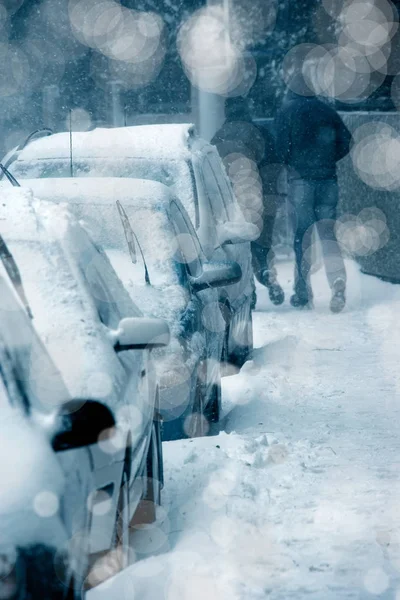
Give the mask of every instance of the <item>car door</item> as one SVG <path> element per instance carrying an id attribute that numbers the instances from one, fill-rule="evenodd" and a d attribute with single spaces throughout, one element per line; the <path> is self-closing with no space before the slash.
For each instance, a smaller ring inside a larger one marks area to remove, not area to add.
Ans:
<path id="1" fill-rule="evenodd" d="M 32 325 L 32 323 L 3 279 L 0 276 L 0 294 L 2 301 L 0 314 L 1 328 L 0 353 L 0 369 L 2 378 L 7 388 L 7 395 L 13 407 L 27 413 L 39 429 L 42 425 L 45 430 L 49 422 L 45 415 L 50 410 L 56 412 L 61 405 L 70 399 L 67 389 L 58 370 Z M 87 557 L 84 545 L 89 530 L 91 517 L 87 501 L 95 486 L 93 467 L 89 446 L 55 452 L 66 482 L 60 502 L 59 510 L 54 518 L 60 519 L 69 541 L 66 547 L 74 556 L 79 573 L 83 576 L 87 565 Z M 56 530 L 53 519 L 46 519 L 54 529 L 47 537 L 43 531 L 43 542 L 51 546 L 56 543 Z M 37 480 L 40 481 L 41 474 L 37 473 Z M 25 527 L 28 536 L 29 527 Z"/>
<path id="2" fill-rule="evenodd" d="M 148 351 L 144 349 L 114 352 L 109 366 L 110 372 L 109 377 L 115 388 L 110 407 L 115 416 L 118 432 L 115 445 L 107 444 L 92 448 L 92 454 L 95 465 L 97 495 L 93 501 L 103 502 L 108 495 L 111 499 L 112 507 L 105 515 L 101 509 L 93 511 L 91 547 L 91 552 L 98 552 L 107 549 L 114 532 L 116 511 L 124 468 L 130 476 L 128 487 L 132 488 L 140 465 L 147 450 L 154 409 L 148 385 Z M 105 329 L 105 339 L 107 339 L 107 331 L 117 331 L 121 318 L 140 316 L 128 296 L 105 255 L 87 240 L 84 253 L 80 255 L 81 271 L 97 312 L 99 320 Z M 113 370 L 117 375 L 113 380 Z"/>
<path id="3" fill-rule="evenodd" d="M 230 184 L 224 172 L 220 158 L 216 151 L 210 150 L 203 157 L 201 165 L 201 175 L 204 188 L 209 204 L 210 214 L 214 224 L 234 222 L 240 218 L 241 214 L 240 209 L 233 194 Z M 230 304 L 234 309 L 240 307 L 252 293 L 251 277 L 252 279 L 250 242 L 232 244 L 226 243 L 214 250 L 212 257 L 216 260 L 225 260 L 237 262 L 242 270 L 242 278 L 237 284 L 224 288 L 224 292 L 230 300 Z"/>
<path id="4" fill-rule="evenodd" d="M 220 363 L 225 323 L 221 311 L 216 290 L 210 288 L 201 292 L 195 293 L 191 290 L 188 276 L 196 278 L 201 275 L 203 268 L 202 250 L 195 231 L 189 219 L 177 202 L 173 201 L 170 204 L 170 214 L 172 223 L 176 233 L 179 247 L 179 254 L 177 260 L 183 272 L 182 276 L 190 294 L 191 302 L 196 311 L 194 315 L 191 309 L 187 310 L 187 314 L 192 316 L 192 326 L 193 334 L 200 333 L 204 340 L 204 344 L 201 368 L 204 386 L 205 406 L 210 399 L 214 385 L 219 385 L 220 373 Z"/>

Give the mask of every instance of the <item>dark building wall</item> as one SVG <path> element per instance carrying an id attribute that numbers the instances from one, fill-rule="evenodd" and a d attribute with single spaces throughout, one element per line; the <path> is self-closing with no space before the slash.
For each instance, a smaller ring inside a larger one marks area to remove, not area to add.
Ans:
<path id="1" fill-rule="evenodd" d="M 281 72 L 282 65 L 285 57 L 290 50 L 301 44 L 309 43 L 316 44 L 333 44 L 338 41 L 335 36 L 335 21 L 329 17 L 322 4 L 322 0 L 287 0 L 279 2 L 276 26 L 263 42 L 251 50 L 257 61 L 258 73 L 257 79 L 249 95 L 253 102 L 253 116 L 258 117 L 271 117 L 280 103 L 285 87 Z M 378 74 L 374 76 L 379 84 L 373 93 L 364 99 L 350 103 L 336 102 L 337 108 L 344 111 L 366 110 L 371 111 L 389 111 L 397 110 L 391 100 L 391 87 L 394 74 L 400 73 L 400 27 L 391 42 L 391 50 L 388 66 L 388 75 L 385 77 Z M 392 4 L 400 16 L 400 0 L 394 0 Z M 337 0 L 336 5 L 339 6 L 341 0 Z"/>
<path id="2" fill-rule="evenodd" d="M 3 38 L 9 38 L 12 45 L 9 54 L 0 58 L 0 120 L 3 148 L 7 148 L 31 130 L 44 125 L 51 125 L 56 129 L 65 129 L 69 109 L 76 107 L 84 108 L 89 114 L 94 124 L 110 124 L 111 89 L 106 61 L 98 52 L 80 43 L 72 33 L 69 20 L 67 0 L 21 0 L 7 3 L 16 9 L 10 12 Z M 255 116 L 272 116 L 280 102 L 285 87 L 280 73 L 282 61 L 290 49 L 303 42 L 328 43 L 334 40 L 333 27 L 321 5 L 321 0 L 268 0 L 271 8 L 276 8 L 276 24 L 258 44 L 249 49 L 255 58 L 258 68 L 257 77 L 249 95 Z M 176 48 L 176 38 L 181 22 L 204 4 L 206 0 L 124 0 L 123 4 L 129 8 L 154 11 L 164 19 L 166 53 L 162 68 L 154 80 L 141 88 L 122 90 L 119 101 L 128 123 L 136 114 L 168 113 L 173 119 L 178 114 L 190 113 L 192 96 L 190 83 L 184 73 Z M 391 77 L 387 77 L 380 87 L 371 97 L 359 104 L 345 105 L 341 109 L 394 110 L 390 98 Z M 400 39 L 393 40 L 393 62 L 400 72 Z M 243 0 L 231 0 L 233 6 Z M 396 5 L 400 7 L 400 0 L 396 0 Z"/>

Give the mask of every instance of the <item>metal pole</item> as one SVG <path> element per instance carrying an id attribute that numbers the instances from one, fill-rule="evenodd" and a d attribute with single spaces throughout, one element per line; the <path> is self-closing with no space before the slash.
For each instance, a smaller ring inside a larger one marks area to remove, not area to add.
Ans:
<path id="1" fill-rule="evenodd" d="M 69 112 L 69 132 L 70 152 L 70 173 L 71 179 L 73 176 L 73 152 L 72 145 L 73 141 L 72 136 L 72 109 L 70 109 Z"/>
<path id="2" fill-rule="evenodd" d="M 109 120 L 110 124 L 114 127 L 120 127 L 124 125 L 124 111 L 122 106 L 121 95 L 121 86 L 119 82 L 114 80 L 109 82 L 110 90 L 110 111 Z"/>

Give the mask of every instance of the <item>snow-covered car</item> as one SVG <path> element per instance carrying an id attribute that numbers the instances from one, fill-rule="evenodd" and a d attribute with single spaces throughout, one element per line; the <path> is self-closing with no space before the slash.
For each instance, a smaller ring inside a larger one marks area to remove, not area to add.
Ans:
<path id="1" fill-rule="evenodd" d="M 159 503 L 163 478 L 159 410 L 159 392 L 150 349 L 169 343 L 169 329 L 165 321 L 144 317 L 132 300 L 103 252 L 94 245 L 87 233 L 68 213 L 66 208 L 34 199 L 29 189 L 1 189 L 0 226 L 0 276 L 13 285 L 21 307 L 29 315 L 46 351 L 39 353 L 35 345 L 25 357 L 30 371 L 13 386 L 21 397 L 21 410 L 43 430 L 51 430 L 52 447 L 65 479 L 65 486 L 59 500 L 59 521 L 66 537 L 63 549 L 56 540 L 32 559 L 38 571 L 30 576 L 31 585 L 38 585 L 41 578 L 51 578 L 54 573 L 53 563 L 42 565 L 57 550 L 67 550 L 74 588 L 71 592 L 64 588 L 66 598 L 81 597 L 82 584 L 94 559 L 100 553 L 116 551 L 121 566 L 127 564 L 129 529 L 132 518 L 138 519 L 138 507 L 149 522 L 154 516 L 155 504 Z M 0 314 L 9 326 L 9 345 L 23 333 L 12 311 L 8 309 L 2 292 L 0 306 Z M 18 464 L 40 474 L 41 464 L 32 464 L 26 449 Z M 13 489 L 25 485 L 24 475 L 15 471 L 11 484 Z M 3 497 L 11 493 L 2 478 L 0 512 Z M 64 597 L 38 592 L 25 598 Z M 42 508 L 45 516 L 50 509 L 45 495 Z M 23 528 L 29 527 L 22 511 Z M 2 527 L 9 516 L 1 514 Z M 60 373 L 64 383 L 60 387 Z"/>
<path id="2" fill-rule="evenodd" d="M 207 262 L 204 256 L 195 231 L 181 203 L 167 186 L 154 181 L 123 178 L 28 179 L 22 183 L 31 187 L 38 197 L 58 203 L 66 202 L 77 218 L 85 222 L 95 242 L 105 249 L 114 268 L 139 307 L 146 315 L 166 319 L 171 329 L 171 343 L 165 351 L 155 351 L 156 365 L 160 387 L 160 399 L 164 439 L 175 439 L 186 435 L 193 436 L 206 434 L 210 422 L 218 421 L 221 403 L 220 362 L 223 356 L 225 325 L 216 287 L 236 284 L 241 276 L 240 266 L 233 261 Z"/>
<path id="3" fill-rule="evenodd" d="M 252 325 L 252 302 L 254 283 L 251 261 L 250 242 L 259 236 L 258 226 L 245 221 L 216 148 L 198 137 L 192 124 L 167 124 L 138 126 L 110 129 L 97 129 L 87 132 L 73 132 L 71 146 L 69 133 L 60 133 L 36 139 L 9 153 L 5 160 L 13 175 L 19 180 L 25 178 L 72 177 L 129 177 L 151 179 L 171 186 L 185 208 L 199 237 L 207 260 L 233 260 L 241 266 L 242 278 L 236 285 L 219 288 L 219 298 L 227 325 L 226 330 L 225 350 L 227 361 L 240 367 L 251 353 L 253 340 Z"/>

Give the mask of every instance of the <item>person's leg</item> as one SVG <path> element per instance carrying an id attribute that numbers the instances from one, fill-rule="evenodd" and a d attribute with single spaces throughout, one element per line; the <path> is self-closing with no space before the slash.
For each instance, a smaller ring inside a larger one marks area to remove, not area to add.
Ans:
<path id="1" fill-rule="evenodd" d="M 309 260 L 304 257 L 305 252 L 310 248 L 312 237 L 312 227 L 315 221 L 314 202 L 315 182 L 298 179 L 295 179 L 290 182 L 289 191 L 289 199 L 294 208 L 295 220 L 294 253 L 295 251 L 295 272 L 294 295 L 291 300 L 292 305 L 297 306 L 304 306 L 308 304 L 312 297 L 309 279 L 311 265 Z"/>
<path id="2" fill-rule="evenodd" d="M 272 196 L 264 197 L 263 229 L 258 239 L 251 244 L 253 272 L 255 276 L 260 283 L 268 288 L 270 298 L 273 303 L 277 305 L 282 304 L 284 300 L 284 293 L 277 281 L 277 274 L 275 266 L 275 255 L 273 249 L 273 234 L 277 208 L 277 204 L 276 197 Z"/>
<path id="3" fill-rule="evenodd" d="M 344 263 L 339 244 L 338 244 L 335 231 L 337 213 L 338 195 L 338 185 L 336 180 L 319 181 L 316 192 L 316 197 L 315 210 L 317 218 L 317 226 L 319 235 L 321 242 L 327 278 L 332 291 L 331 308 L 333 312 L 339 312 L 344 308 L 345 302 L 346 272 Z"/>
<path id="4" fill-rule="evenodd" d="M 269 217 L 264 217 L 263 222 L 263 229 L 258 239 L 251 243 L 252 259 L 254 274 L 259 282 L 267 285 L 263 279 L 263 275 L 265 271 L 268 271 L 272 280 L 276 278 L 276 272 L 274 264 L 274 255 L 272 247 L 272 238 L 274 223 L 274 219 Z"/>

